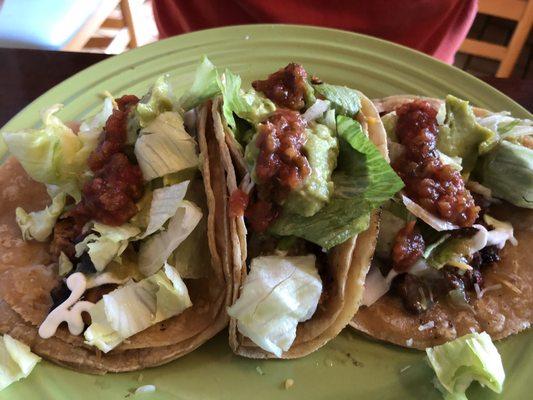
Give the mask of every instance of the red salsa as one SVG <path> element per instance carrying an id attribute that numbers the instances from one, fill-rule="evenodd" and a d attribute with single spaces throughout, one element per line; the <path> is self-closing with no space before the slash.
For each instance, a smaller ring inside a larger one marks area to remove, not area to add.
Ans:
<path id="1" fill-rule="evenodd" d="M 476 205 L 472 196 L 466 188 L 460 173 L 450 166 L 442 163 L 436 149 L 436 144 L 438 129 L 436 117 L 437 112 L 427 101 L 418 100 L 402 105 L 396 110 L 398 117 L 396 134 L 401 144 L 405 146 L 405 151 L 401 157 L 393 163 L 393 167 L 404 182 L 407 196 L 431 213 L 440 217 L 461 227 L 471 226 L 476 221 L 480 208 Z"/>
<path id="2" fill-rule="evenodd" d="M 298 112 L 286 109 L 279 109 L 262 123 L 258 125 L 258 134 L 255 144 L 259 150 L 256 162 L 255 171 L 258 182 L 258 195 L 259 201 L 251 205 L 246 212 L 246 217 L 255 231 L 264 232 L 279 214 L 279 207 L 291 191 L 300 187 L 311 171 L 308 161 L 303 151 L 303 146 L 307 139 L 305 129 L 306 123 Z"/>
<path id="3" fill-rule="evenodd" d="M 80 237 L 84 225 L 91 220 L 114 226 L 122 225 L 137 213 L 136 202 L 143 196 L 143 180 L 142 173 L 138 165 L 130 161 L 124 152 L 127 139 L 127 125 L 128 115 L 139 100 L 136 96 L 126 95 L 116 100 L 118 107 L 108 119 L 99 143 L 95 150 L 89 155 L 88 164 L 94 175 L 90 180 L 86 182 L 82 190 L 82 199 L 73 209 L 64 214 L 55 226 L 52 242 L 52 251 L 58 255 L 62 250 L 69 258 L 74 258 L 74 244 Z"/>
<path id="4" fill-rule="evenodd" d="M 422 256 L 425 249 L 425 243 L 421 234 L 415 231 L 415 221 L 410 221 L 404 228 L 400 229 L 396 235 L 392 251 L 393 268 L 398 272 L 402 272 L 406 271 Z"/>
<path id="5" fill-rule="evenodd" d="M 229 200 L 229 214 L 231 218 L 243 216 L 246 209 L 248 205 L 249 200 L 249 196 L 245 192 L 240 189 L 235 189 L 231 194 Z"/>
<path id="6" fill-rule="evenodd" d="M 261 92 L 278 106 L 294 110 L 301 110 L 305 105 L 305 95 L 307 88 L 306 82 L 307 74 L 304 68 L 300 64 L 290 63 L 284 68 L 272 74 L 265 80 L 257 80 L 252 83 L 253 88 Z"/>

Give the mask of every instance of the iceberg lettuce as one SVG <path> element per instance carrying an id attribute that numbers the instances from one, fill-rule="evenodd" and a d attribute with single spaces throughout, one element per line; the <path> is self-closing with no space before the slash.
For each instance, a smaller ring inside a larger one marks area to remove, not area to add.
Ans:
<path id="1" fill-rule="evenodd" d="M 479 182 L 491 190 L 492 196 L 503 199 L 519 207 L 529 208 L 533 208 L 533 149 L 505 140 L 503 140 L 491 151 L 479 160 L 478 164 L 474 173 L 479 176 Z"/>
<path id="2" fill-rule="evenodd" d="M 236 128 L 235 120 L 233 115 L 234 113 L 239 117 L 255 125 L 263 120 L 276 109 L 275 104 L 270 100 L 251 88 L 246 92 L 241 89 L 241 80 L 240 76 L 233 73 L 227 68 L 222 76 L 218 78 L 218 83 L 224 100 L 222 110 L 226 121 L 232 129 Z"/>
<path id="3" fill-rule="evenodd" d="M 16 132 L 4 132 L 2 136 L 9 151 L 21 164 L 30 177 L 38 182 L 58 186 L 77 201 L 81 199 L 81 185 L 88 171 L 87 158 L 97 144 L 94 134 L 87 134 L 77 135 L 54 114 L 62 108 L 62 105 L 55 105 L 43 111 L 42 118 L 44 126 L 38 129 L 29 129 Z"/>
<path id="4" fill-rule="evenodd" d="M 84 333 L 87 344 L 95 346 L 106 353 L 116 347 L 124 340 L 162 321 L 179 314 L 192 305 L 187 289 L 183 281 L 175 269 L 167 264 L 157 273 L 136 283 L 132 282 L 113 291 L 103 296 L 89 312 L 91 316 L 91 324 Z"/>
<path id="5" fill-rule="evenodd" d="M 31 352 L 30 348 L 26 345 L 7 334 L 2 335 L 4 336 L 0 336 L 0 391 L 4 389 L 11 384 L 29 375 L 35 366 L 41 359 L 41 358 Z"/>
<path id="6" fill-rule="evenodd" d="M 143 241 L 140 246 L 138 262 L 140 271 L 146 276 L 150 276 L 159 270 L 169 258 L 174 251 L 193 231 L 202 218 L 202 211 L 193 203 L 185 200 L 180 203 L 175 214 L 169 221 L 166 230 L 160 232 Z"/>
<path id="7" fill-rule="evenodd" d="M 165 112 L 172 111 L 175 107 L 177 100 L 173 94 L 173 90 L 168 79 L 169 75 L 163 75 L 158 77 L 148 93 L 143 97 L 136 107 L 136 115 L 137 115 L 140 127 L 145 127 L 159 115 Z"/>
<path id="8" fill-rule="evenodd" d="M 199 164 L 196 142 L 185 130 L 182 117 L 176 112 L 165 112 L 160 114 L 149 124 L 141 131 L 141 136 L 136 140 L 134 152 L 142 172 L 145 180 L 147 181 L 173 173 L 192 168 L 197 168 Z"/>
<path id="9" fill-rule="evenodd" d="M 442 345 L 425 349 L 430 365 L 434 370 L 439 383 L 439 387 L 446 399 L 466 399 L 465 391 L 470 385 L 475 380 L 497 393 L 502 392 L 505 375 L 500 355 L 486 332 L 466 335 Z"/>
<path id="10" fill-rule="evenodd" d="M 218 76 L 218 72 L 216 68 L 208 58 L 204 56 L 201 62 L 195 71 L 195 75 L 193 83 L 189 89 L 178 99 L 178 107 L 186 111 L 188 111 L 220 93 L 219 85 L 217 80 Z"/>
<path id="11" fill-rule="evenodd" d="M 160 230 L 166 222 L 169 219 L 175 215 L 178 208 L 185 196 L 190 181 L 186 181 L 177 184 L 157 189 L 153 191 L 148 217 L 148 224 L 144 233 L 140 238 L 146 237 Z"/>
<path id="12" fill-rule="evenodd" d="M 28 213 L 22 207 L 17 207 L 15 211 L 16 217 L 16 221 L 20 228 L 24 240 L 36 240 L 42 242 L 46 241 L 51 234 L 58 218 L 62 213 L 66 203 L 66 193 L 62 191 L 56 186 L 52 185 L 48 185 L 47 188 L 48 193 L 52 199 L 52 204 L 46 207 L 45 209 Z"/>
<path id="13" fill-rule="evenodd" d="M 297 324 L 311 318 L 317 307 L 322 290 L 322 284 L 316 268 L 314 255 L 292 257 L 270 256 L 257 257 L 251 261 L 250 271 L 243 284 L 240 296 L 234 304 L 228 310 L 228 314 L 237 320 L 238 330 L 263 349 L 279 357 L 290 348 L 296 336 Z"/>
<path id="14" fill-rule="evenodd" d="M 92 233 L 85 237 L 84 240 L 75 245 L 76 257 L 80 257 L 86 250 L 97 271 L 103 271 L 111 261 L 121 261 L 120 257 L 129 244 L 129 240 L 140 234 L 140 229 L 132 224 L 124 224 L 120 226 L 111 226 L 99 223 L 95 223 L 92 230 L 97 233 Z"/>

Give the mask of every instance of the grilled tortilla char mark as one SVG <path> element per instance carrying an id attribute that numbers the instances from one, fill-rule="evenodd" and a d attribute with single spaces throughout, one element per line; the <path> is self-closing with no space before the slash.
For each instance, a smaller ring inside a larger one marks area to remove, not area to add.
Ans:
<path id="1" fill-rule="evenodd" d="M 129 160 L 125 152 L 127 137 L 127 127 L 128 115 L 139 100 L 136 96 L 126 95 L 116 100 L 118 107 L 107 120 L 104 130 L 97 148 L 89 156 L 88 163 L 91 170 L 94 174 L 93 178 L 86 182 L 82 191 L 82 200 L 72 209 L 63 214 L 55 227 L 51 247 L 53 254 L 57 256 L 63 251 L 71 260 L 75 255 L 74 245 L 83 239 L 83 226 L 91 220 L 114 226 L 122 225 L 138 212 L 135 203 L 143 196 L 143 179 L 141 171 L 138 165 Z"/>

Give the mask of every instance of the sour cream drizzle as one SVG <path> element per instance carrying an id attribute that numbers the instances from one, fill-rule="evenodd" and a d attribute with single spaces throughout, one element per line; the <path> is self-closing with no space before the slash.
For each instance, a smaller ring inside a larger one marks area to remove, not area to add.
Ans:
<path id="1" fill-rule="evenodd" d="M 56 332 L 59 325 L 63 322 L 67 322 L 70 333 L 74 335 L 79 335 L 83 332 L 84 324 L 82 318 L 82 312 L 87 312 L 95 305 L 87 301 L 78 301 L 87 288 L 87 282 L 85 277 L 82 273 L 78 272 L 68 276 L 66 283 L 71 292 L 69 297 L 49 314 L 40 326 L 38 333 L 41 338 L 47 339 L 53 336 Z"/>

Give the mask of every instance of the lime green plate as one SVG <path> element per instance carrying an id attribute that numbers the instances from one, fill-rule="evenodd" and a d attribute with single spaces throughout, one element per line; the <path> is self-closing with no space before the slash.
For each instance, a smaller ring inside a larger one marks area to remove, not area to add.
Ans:
<path id="1" fill-rule="evenodd" d="M 470 75 L 417 52 L 380 40 L 341 31 L 298 26 L 254 25 L 209 30 L 176 37 L 128 52 L 100 63 L 72 77 L 37 99 L 11 120 L 3 129 L 18 129 L 39 124 L 39 111 L 55 103 L 66 104 L 60 115 L 67 120 L 77 120 L 94 111 L 100 102 L 98 94 L 106 90 L 116 95 L 128 93 L 143 94 L 158 74 L 169 73 L 176 89 L 181 92 L 190 84 L 196 63 L 204 53 L 219 67 L 227 67 L 240 74 L 247 81 L 263 77 L 292 61 L 302 63 L 310 73 L 328 82 L 348 85 L 361 90 L 371 97 L 402 93 L 414 93 L 429 96 L 443 96 L 449 93 L 470 100 L 473 104 L 493 110 L 507 110 L 520 117 L 532 117 L 527 111 L 499 92 Z M 426 364 L 422 353 L 373 341 L 347 329 L 324 348 L 303 359 L 288 361 L 261 361 L 242 359 L 232 355 L 227 345 L 227 332 L 223 332 L 191 354 L 164 366 L 139 372 L 99 377 L 77 373 L 46 362 L 39 364 L 28 379 L 16 383 L 0 393 L 0 399 L 48 399 L 65 400 L 138 398 L 143 399 L 272 399 L 276 398 L 339 399 L 440 399 L 432 384 L 432 372 Z M 508 377 L 503 395 L 498 396 L 475 384 L 469 391 L 469 399 L 524 399 L 529 397 L 528 383 L 533 367 L 533 333 L 524 333 L 498 343 Z M 154 384 L 158 390 L 153 394 L 131 395 L 135 388 L 146 384 Z M 294 379 L 294 385 L 287 390 L 282 386 L 285 379 Z"/>

